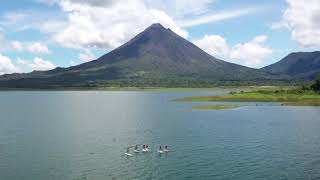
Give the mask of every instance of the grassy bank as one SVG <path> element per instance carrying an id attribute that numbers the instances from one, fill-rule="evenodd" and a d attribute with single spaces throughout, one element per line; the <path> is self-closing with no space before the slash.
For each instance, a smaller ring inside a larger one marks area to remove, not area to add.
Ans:
<path id="1" fill-rule="evenodd" d="M 204 106 L 197 106 L 193 107 L 193 109 L 200 110 L 217 110 L 232 109 L 239 108 L 239 106 L 227 105 L 208 105 Z"/>
<path id="2" fill-rule="evenodd" d="M 281 102 L 285 104 L 285 105 L 298 106 L 320 106 L 320 95 L 315 93 L 309 92 L 299 93 L 287 91 L 254 91 L 250 92 L 244 92 L 227 94 L 223 95 L 207 96 L 189 97 L 178 99 L 176 100 L 178 101 L 193 102 Z"/>

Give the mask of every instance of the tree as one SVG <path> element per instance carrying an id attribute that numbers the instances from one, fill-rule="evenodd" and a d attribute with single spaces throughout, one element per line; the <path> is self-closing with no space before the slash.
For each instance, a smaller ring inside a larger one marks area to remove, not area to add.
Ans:
<path id="1" fill-rule="evenodd" d="M 315 81 L 310 87 L 313 91 L 318 92 L 320 92 L 320 79 L 319 79 Z"/>

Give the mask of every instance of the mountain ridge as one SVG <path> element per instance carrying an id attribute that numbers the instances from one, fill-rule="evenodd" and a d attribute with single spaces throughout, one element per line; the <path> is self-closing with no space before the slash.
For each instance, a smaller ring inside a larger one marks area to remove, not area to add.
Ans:
<path id="1" fill-rule="evenodd" d="M 277 62 L 262 68 L 262 70 L 264 70 L 273 73 L 281 74 L 285 74 L 292 77 L 296 79 L 301 79 L 312 80 L 320 76 L 320 51 L 313 51 L 311 52 L 294 52 L 289 54 L 279 61 Z"/>

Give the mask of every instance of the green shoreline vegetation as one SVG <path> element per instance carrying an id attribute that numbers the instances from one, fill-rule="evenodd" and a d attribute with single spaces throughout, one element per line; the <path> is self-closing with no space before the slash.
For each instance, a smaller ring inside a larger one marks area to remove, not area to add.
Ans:
<path id="1" fill-rule="evenodd" d="M 245 92 L 246 91 L 235 92 L 231 92 L 228 94 L 209 96 L 204 96 L 188 97 L 184 98 L 176 99 L 176 101 L 187 102 L 278 102 L 283 104 L 281 105 L 296 106 L 320 106 L 320 80 L 316 80 L 309 88 L 304 86 L 299 88 L 292 89 L 268 90 L 256 90 Z"/>
<path id="2" fill-rule="evenodd" d="M 202 106 L 196 106 L 191 109 L 200 110 L 220 110 L 233 109 L 238 108 L 241 106 L 227 105 L 206 105 Z"/>
<path id="3" fill-rule="evenodd" d="M 267 91 L 253 91 L 251 92 L 243 92 L 227 94 L 223 95 L 207 96 L 189 97 L 178 99 L 177 100 L 177 101 L 186 102 L 279 102 L 285 104 L 283 105 L 298 106 L 320 106 L 320 95 L 318 94 L 309 93 L 305 94 L 297 94 L 285 91 L 281 92 L 273 91 L 275 92 Z"/>
<path id="4" fill-rule="evenodd" d="M 46 88 L 0 88 L 0 91 L 231 91 L 240 91 L 259 90 L 266 90 L 287 89 L 291 89 L 295 87 L 293 86 L 228 86 L 206 87 L 118 87 L 114 86 L 116 87 L 68 87 Z"/>

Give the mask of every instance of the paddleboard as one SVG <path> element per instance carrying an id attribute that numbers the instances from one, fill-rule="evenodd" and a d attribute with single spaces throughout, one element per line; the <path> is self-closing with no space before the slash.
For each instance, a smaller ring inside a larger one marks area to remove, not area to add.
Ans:
<path id="1" fill-rule="evenodd" d="M 139 153 L 141 151 L 137 150 L 134 150 L 135 153 Z"/>
<path id="2" fill-rule="evenodd" d="M 129 153 L 125 153 L 126 156 L 131 156 L 133 155 Z"/>
<path id="3" fill-rule="evenodd" d="M 164 151 L 162 150 L 158 150 L 159 153 L 164 153 Z"/>

